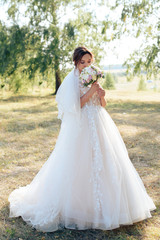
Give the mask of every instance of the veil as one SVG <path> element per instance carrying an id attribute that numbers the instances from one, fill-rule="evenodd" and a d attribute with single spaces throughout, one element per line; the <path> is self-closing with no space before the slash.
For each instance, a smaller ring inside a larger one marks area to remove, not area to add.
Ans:
<path id="1" fill-rule="evenodd" d="M 56 101 L 58 105 L 58 114 L 57 118 L 60 119 L 61 119 L 62 122 L 66 119 L 70 118 L 70 122 L 72 120 L 79 124 L 80 127 L 81 108 L 80 104 L 80 100 L 79 81 L 79 71 L 78 69 L 74 67 L 74 68 L 65 78 L 59 88 L 56 95 Z"/>

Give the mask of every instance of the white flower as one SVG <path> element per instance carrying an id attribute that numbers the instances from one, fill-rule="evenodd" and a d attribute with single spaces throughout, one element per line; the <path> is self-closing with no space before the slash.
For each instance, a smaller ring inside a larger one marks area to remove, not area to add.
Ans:
<path id="1" fill-rule="evenodd" d="M 86 87 L 88 85 L 91 83 L 93 83 L 93 81 L 97 80 L 97 76 L 99 72 L 101 72 L 99 68 L 95 67 L 94 65 L 90 65 L 90 66 L 83 69 L 82 70 L 82 71 L 80 75 L 80 79 Z"/>

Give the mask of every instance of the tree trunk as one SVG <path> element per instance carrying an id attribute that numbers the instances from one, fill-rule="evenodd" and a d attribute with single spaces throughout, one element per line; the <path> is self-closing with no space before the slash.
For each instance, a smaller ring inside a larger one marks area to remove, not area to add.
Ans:
<path id="1" fill-rule="evenodd" d="M 58 89 L 61 84 L 60 70 L 58 69 L 59 70 L 55 70 L 55 81 L 56 79 L 55 86 L 55 91 L 53 95 L 55 95 L 56 94 Z"/>

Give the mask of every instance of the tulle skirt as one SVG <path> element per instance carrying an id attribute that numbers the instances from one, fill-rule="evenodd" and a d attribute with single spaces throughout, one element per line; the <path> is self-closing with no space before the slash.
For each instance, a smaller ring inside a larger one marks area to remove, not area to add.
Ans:
<path id="1" fill-rule="evenodd" d="M 50 156 L 29 185 L 16 189 L 9 195 L 10 209 L 10 217 L 16 217 L 20 216 L 30 225 L 40 231 L 50 232 L 65 228 L 76 229 L 82 230 L 91 228 L 106 230 L 117 228 L 121 225 L 128 225 L 151 217 L 150 211 L 156 209 L 155 205 L 150 197 L 147 193 L 142 181 L 128 156 L 128 152 L 121 136 L 114 122 L 106 110 L 100 106 L 82 107 L 81 118 L 81 127 L 80 131 L 71 116 L 67 116 L 62 123 L 59 135 L 54 149 Z"/>

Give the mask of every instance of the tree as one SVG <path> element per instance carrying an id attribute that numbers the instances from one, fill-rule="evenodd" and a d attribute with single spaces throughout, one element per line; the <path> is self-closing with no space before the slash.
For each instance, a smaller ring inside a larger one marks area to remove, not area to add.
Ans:
<path id="1" fill-rule="evenodd" d="M 110 73 L 106 73 L 105 80 L 103 86 L 103 87 L 107 89 L 114 90 L 115 88 L 115 84 L 113 75 Z"/>
<path id="2" fill-rule="evenodd" d="M 137 38 L 143 35 L 143 42 L 139 50 L 135 51 L 131 56 L 124 64 L 127 65 L 128 69 L 127 73 L 132 75 L 139 74 L 143 71 L 147 71 L 147 76 L 151 76 L 153 74 L 157 75 L 160 71 L 160 17 L 159 13 L 160 5 L 160 0 L 135 0 L 131 1 L 127 0 L 117 0 L 112 2 L 112 5 L 107 4 L 107 8 L 116 13 L 117 19 L 115 16 L 113 19 L 113 14 L 107 15 L 105 21 L 103 21 L 103 25 L 102 32 L 103 34 L 107 32 L 107 29 L 112 32 L 112 40 L 121 38 L 123 36 L 131 35 Z M 104 4 L 104 1 L 101 2 Z"/>
<path id="3" fill-rule="evenodd" d="M 1 79 L 1 87 L 3 86 L 4 87 L 6 82 L 5 78 L 6 79 L 14 75 L 17 69 L 21 70 L 24 74 L 25 69 L 24 62 L 26 57 L 25 55 L 26 51 L 26 47 L 29 36 L 28 32 L 28 28 L 24 26 L 24 27 L 20 28 L 17 24 L 7 28 L 6 26 L 5 26 L 0 22 L 0 75 L 2 76 L 3 82 Z M 20 86 L 20 82 L 18 82 L 14 81 L 17 91 Z M 11 78 L 9 82 L 10 88 L 12 85 L 12 79 Z"/>
<path id="4" fill-rule="evenodd" d="M 27 31 L 27 28 L 24 27 L 20 29 L 19 26 L 15 25 L 9 28 L 5 27 L 0 21 L 0 74 L 3 75 L 7 72 L 7 75 L 11 75 L 15 70 L 16 69 L 19 62 L 19 57 L 21 57 L 21 61 L 23 61 L 25 49 L 25 39 Z M 16 49 L 15 47 L 16 45 Z"/>
<path id="5" fill-rule="evenodd" d="M 144 79 L 142 75 L 141 74 L 141 78 L 140 78 L 137 90 L 139 91 L 143 91 L 146 90 L 146 84 Z"/>
<path id="6" fill-rule="evenodd" d="M 67 64 L 70 64 L 72 61 L 72 57 L 73 49 L 79 45 L 83 45 L 84 44 L 92 48 L 94 47 L 94 50 L 97 54 L 97 61 L 101 60 L 100 59 L 100 49 L 101 35 L 96 33 L 100 32 L 96 18 L 92 12 L 86 9 L 84 9 L 85 7 L 84 1 L 64 0 L 59 1 L 47 0 L 48 1 L 40 0 L 20 0 L 16 3 L 15 0 L 6 0 L 9 4 L 8 14 L 13 21 L 14 26 L 18 22 L 19 10 L 20 6 L 25 3 L 26 8 L 25 13 L 27 16 L 27 20 L 30 19 L 26 26 L 29 30 L 29 38 L 27 47 L 24 48 L 26 70 L 29 74 L 30 78 L 33 78 L 35 73 L 38 71 L 44 75 L 48 70 L 48 69 L 53 68 L 54 70 L 56 82 L 55 93 L 56 93 L 61 82 L 61 76 L 66 72 Z M 62 23 L 61 16 L 64 12 L 68 5 L 72 9 L 76 9 L 77 13 L 77 18 L 73 20 L 69 19 L 66 23 Z M 94 37 L 94 43 L 93 40 L 93 35 Z M 18 46 L 16 44 L 15 48 Z"/>

